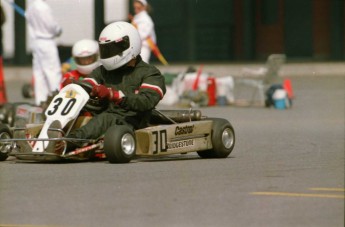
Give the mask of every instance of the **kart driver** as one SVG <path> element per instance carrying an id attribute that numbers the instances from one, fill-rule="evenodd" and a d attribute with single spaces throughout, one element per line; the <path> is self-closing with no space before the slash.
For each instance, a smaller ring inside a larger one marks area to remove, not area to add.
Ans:
<path id="1" fill-rule="evenodd" d="M 73 45 L 72 50 L 72 56 L 75 62 L 76 69 L 71 71 L 64 74 L 61 84 L 61 88 L 69 84 L 73 81 L 81 80 L 88 76 L 93 70 L 99 66 L 98 55 L 99 57 L 99 49 L 97 41 L 87 39 L 83 39 L 78 41 Z"/>
<path id="2" fill-rule="evenodd" d="M 95 69 L 84 81 L 92 85 L 92 89 L 91 96 L 97 96 L 99 99 L 108 100 L 109 104 L 105 111 L 92 118 L 86 125 L 71 132 L 68 136 L 69 138 L 90 139 L 97 139 L 106 133 L 107 129 L 114 125 L 121 125 L 125 124 L 133 128 L 133 130 L 142 128 L 147 126 L 151 111 L 163 97 L 166 91 L 164 79 L 160 72 L 157 68 L 142 61 L 140 54 L 141 44 L 141 40 L 138 32 L 134 26 L 126 22 L 114 22 L 105 27 L 102 31 L 99 38 L 100 61 L 102 65 Z M 75 144 L 68 143 L 68 151 L 76 147 Z M 55 142 L 51 141 L 48 147 L 55 148 Z M 51 127 L 59 127 L 59 122 L 51 124 Z M 55 131 L 49 134 L 50 139 L 55 136 L 52 133 L 61 134 Z M 77 147 L 83 145 L 76 143 Z"/>

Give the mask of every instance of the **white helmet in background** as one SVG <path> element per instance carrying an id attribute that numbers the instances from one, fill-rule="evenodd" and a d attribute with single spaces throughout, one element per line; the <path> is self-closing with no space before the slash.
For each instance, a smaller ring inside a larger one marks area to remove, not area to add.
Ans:
<path id="1" fill-rule="evenodd" d="M 115 22 L 106 26 L 102 31 L 99 37 L 100 61 L 102 63 L 106 70 L 113 70 L 118 68 L 124 65 L 136 57 L 140 54 L 141 46 L 141 40 L 138 32 L 136 28 L 132 24 L 125 22 Z"/>
<path id="2" fill-rule="evenodd" d="M 73 45 L 72 51 L 72 55 L 75 61 L 77 69 L 81 74 L 86 75 L 90 74 L 95 68 L 99 66 L 98 55 L 99 57 L 99 50 L 98 43 L 94 40 L 93 40 L 84 39 L 77 42 Z"/>

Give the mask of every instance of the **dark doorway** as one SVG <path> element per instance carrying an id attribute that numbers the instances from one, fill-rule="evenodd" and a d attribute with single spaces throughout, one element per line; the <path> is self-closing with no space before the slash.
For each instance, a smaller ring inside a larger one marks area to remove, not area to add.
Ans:
<path id="1" fill-rule="evenodd" d="M 285 51 L 288 57 L 312 57 L 313 53 L 312 23 L 312 0 L 286 0 L 285 3 Z"/>

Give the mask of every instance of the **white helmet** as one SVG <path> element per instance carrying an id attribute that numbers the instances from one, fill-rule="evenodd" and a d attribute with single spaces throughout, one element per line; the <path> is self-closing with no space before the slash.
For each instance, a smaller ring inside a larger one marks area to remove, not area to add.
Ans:
<path id="1" fill-rule="evenodd" d="M 97 42 L 93 40 L 84 39 L 79 41 L 74 44 L 72 50 L 72 54 L 76 64 L 77 68 L 77 69 L 81 74 L 86 75 L 90 74 L 95 68 L 99 66 L 98 56 L 99 54 L 99 50 Z"/>
<path id="2" fill-rule="evenodd" d="M 141 46 L 141 40 L 138 32 L 136 28 L 131 24 L 127 22 L 115 22 L 106 26 L 102 31 L 99 37 L 100 61 L 102 63 L 106 70 L 113 70 L 118 68 L 124 65 L 136 57 L 140 54 Z"/>

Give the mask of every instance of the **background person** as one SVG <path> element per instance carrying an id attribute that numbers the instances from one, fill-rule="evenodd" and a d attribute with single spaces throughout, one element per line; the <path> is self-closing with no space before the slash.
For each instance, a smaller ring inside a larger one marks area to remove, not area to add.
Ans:
<path id="1" fill-rule="evenodd" d="M 132 23 L 137 29 L 139 33 L 141 39 L 142 45 L 141 50 L 141 54 L 140 54 L 144 62 L 149 63 L 150 58 L 151 54 L 151 49 L 148 38 L 149 40 L 150 38 L 155 45 L 156 43 L 156 34 L 154 28 L 154 23 L 147 11 L 147 9 L 149 6 L 146 0 L 136 0 L 133 2 L 133 6 L 135 14 L 134 17 L 130 18 L 132 22 Z"/>
<path id="2" fill-rule="evenodd" d="M 99 49 L 97 41 L 86 39 L 78 41 L 73 45 L 72 50 L 72 57 L 76 65 L 76 69 L 68 72 L 63 75 L 63 78 L 61 83 L 61 87 L 63 87 L 70 83 L 74 80 L 76 81 L 81 80 L 88 76 L 93 70 L 99 66 Z"/>
<path id="3" fill-rule="evenodd" d="M 54 17 L 50 6 L 43 0 L 33 0 L 26 12 L 26 17 L 30 30 L 30 34 L 32 39 L 33 59 L 34 89 L 36 106 L 41 104 L 39 103 L 46 101 L 48 96 L 53 92 L 59 89 L 60 82 L 62 78 L 61 71 L 61 65 L 55 40 L 55 38 L 61 35 L 62 29 Z"/>

